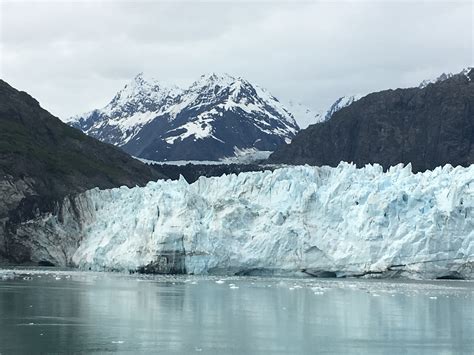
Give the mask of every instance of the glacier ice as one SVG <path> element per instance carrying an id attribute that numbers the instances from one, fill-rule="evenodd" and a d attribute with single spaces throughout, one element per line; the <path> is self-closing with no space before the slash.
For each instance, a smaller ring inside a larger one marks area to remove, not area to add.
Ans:
<path id="1" fill-rule="evenodd" d="M 410 165 L 392 167 L 385 173 L 380 165 L 368 165 L 361 169 L 345 162 L 335 168 L 302 166 L 280 168 L 273 171 L 244 173 L 213 178 L 202 178 L 190 185 L 184 180 L 151 182 L 144 188 L 91 189 L 77 197 L 76 205 L 83 209 L 80 221 L 52 215 L 41 221 L 48 229 L 78 235 L 79 246 L 70 256 L 71 263 L 83 269 L 104 270 L 178 271 L 196 274 L 287 274 L 304 272 L 315 275 L 322 273 L 340 276 L 381 274 L 423 278 L 447 277 L 451 275 L 474 279 L 474 166 L 453 168 L 449 165 L 413 175 Z"/>

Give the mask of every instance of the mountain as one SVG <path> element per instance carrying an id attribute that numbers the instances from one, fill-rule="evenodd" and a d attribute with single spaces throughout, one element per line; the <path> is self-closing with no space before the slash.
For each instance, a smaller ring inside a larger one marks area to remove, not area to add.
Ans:
<path id="1" fill-rule="evenodd" d="M 321 120 L 323 122 L 330 119 L 334 114 L 335 113 L 345 107 L 346 107 L 350 105 L 364 96 L 363 95 L 357 94 L 358 95 L 343 96 L 337 99 L 329 108 L 325 113 L 323 117 L 325 118 Z"/>
<path id="2" fill-rule="evenodd" d="M 215 160 L 236 155 L 236 151 L 254 148 L 265 151 L 272 151 L 282 144 L 290 142 L 299 128 L 292 115 L 281 103 L 266 90 L 250 83 L 242 78 L 236 78 L 226 74 L 222 75 L 211 74 L 202 76 L 188 88 L 184 90 L 163 85 L 153 80 L 147 80 L 140 74 L 122 89 L 106 107 L 70 119 L 69 124 L 98 139 L 117 145 L 130 154 L 141 158 L 158 161 L 169 160 Z"/>
<path id="3" fill-rule="evenodd" d="M 145 79 L 143 73 L 139 73 L 136 77 L 114 96 L 110 103 L 100 110 L 94 110 L 85 114 L 76 116 L 69 118 L 66 122 L 72 126 L 81 130 L 90 136 L 113 145 L 122 146 L 128 142 L 137 135 L 142 127 L 168 110 L 175 102 L 178 96 L 182 94 L 182 90 L 175 86 L 168 86 L 154 81 L 149 81 Z"/>
<path id="4" fill-rule="evenodd" d="M 451 78 L 457 74 L 451 73 L 443 73 L 434 79 L 428 79 L 424 80 L 420 83 L 418 87 L 420 88 L 424 88 L 428 86 L 429 84 L 433 84 L 441 82 L 447 80 Z M 463 75 L 467 77 L 469 73 L 472 68 L 468 67 L 466 68 L 465 68 L 459 73 L 456 75 Z"/>
<path id="5" fill-rule="evenodd" d="M 334 113 L 331 119 L 320 124 L 311 126 L 299 132 L 289 145 L 282 146 L 270 156 L 269 162 L 276 163 L 322 165 L 336 166 L 342 161 L 355 162 L 359 167 L 369 163 L 379 163 L 385 168 L 401 163 L 411 163 L 415 171 L 422 171 L 446 164 L 467 166 L 474 162 L 474 69 L 468 69 L 450 77 L 419 88 L 388 90 L 370 94 L 354 102 L 350 105 Z"/>
<path id="6" fill-rule="evenodd" d="M 40 107 L 39 103 L 27 93 L 16 90 L 0 79 L 0 255 L 16 255 L 20 259 L 29 259 L 21 248 L 16 248 L 11 239 L 15 233 L 15 226 L 25 220 L 42 212 L 51 211 L 57 208 L 57 203 L 67 195 L 78 193 L 95 187 L 110 188 L 125 185 L 129 186 L 144 185 L 151 180 L 155 180 L 163 176 L 148 166 L 130 157 L 119 149 L 111 145 L 100 142 L 67 125 Z M 27 239 L 31 236 L 25 235 L 22 239 Z"/>
<path id="7" fill-rule="evenodd" d="M 285 107 L 287 107 L 288 111 L 291 112 L 296 121 L 298 125 L 301 129 L 307 128 L 309 125 L 318 123 L 322 122 L 326 119 L 324 114 L 310 108 L 302 103 L 290 100 L 286 103 Z"/>
<path id="8" fill-rule="evenodd" d="M 334 113 L 358 100 L 364 96 L 356 93 L 356 95 L 344 96 L 339 98 L 325 111 L 317 111 L 310 108 L 301 103 L 289 100 L 286 106 L 289 112 L 291 112 L 295 119 L 301 129 L 305 129 L 310 125 L 317 124 L 326 121 L 330 119 Z"/>

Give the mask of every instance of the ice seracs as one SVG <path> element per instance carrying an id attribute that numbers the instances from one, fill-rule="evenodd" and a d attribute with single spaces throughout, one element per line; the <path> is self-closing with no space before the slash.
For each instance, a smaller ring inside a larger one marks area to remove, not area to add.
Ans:
<path id="1" fill-rule="evenodd" d="M 81 218 L 71 218 L 64 210 L 60 218 L 53 215 L 31 224 L 38 234 L 59 235 L 53 240 L 65 240 L 61 235 L 78 236 L 79 247 L 67 253 L 70 263 L 83 269 L 155 272 L 183 272 L 197 274 L 259 275 L 278 274 L 353 276 L 376 275 L 424 278 L 449 277 L 474 278 L 474 165 L 467 168 L 446 166 L 422 173 L 413 174 L 410 167 L 395 166 L 385 172 L 378 164 L 360 169 L 342 162 L 337 168 L 300 166 L 268 171 L 201 179 L 190 185 L 184 180 L 151 182 L 144 188 L 123 188 L 107 190 L 90 190 L 76 198 L 73 209 Z M 51 255 L 63 260 L 66 248 L 45 247 L 39 236 L 32 258 Z"/>

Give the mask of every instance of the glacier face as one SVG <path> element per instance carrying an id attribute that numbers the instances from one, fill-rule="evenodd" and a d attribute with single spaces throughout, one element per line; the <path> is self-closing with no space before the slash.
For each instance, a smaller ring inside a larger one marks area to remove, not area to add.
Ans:
<path id="1" fill-rule="evenodd" d="M 467 168 L 447 166 L 423 173 L 412 174 L 411 167 L 396 166 L 384 173 L 378 164 L 360 169 L 343 162 L 337 168 L 300 166 L 268 171 L 201 179 L 190 185 L 185 180 L 152 182 L 142 188 L 122 188 L 107 190 L 90 190 L 79 196 L 77 206 L 87 206 L 82 223 L 61 222 L 54 215 L 41 222 L 63 233 L 81 234 L 79 246 L 71 256 L 72 263 L 82 269 L 127 271 L 133 270 L 203 274 L 292 274 L 304 272 L 316 275 L 324 271 L 336 276 L 376 274 L 425 278 L 452 277 L 474 278 L 474 166 Z"/>

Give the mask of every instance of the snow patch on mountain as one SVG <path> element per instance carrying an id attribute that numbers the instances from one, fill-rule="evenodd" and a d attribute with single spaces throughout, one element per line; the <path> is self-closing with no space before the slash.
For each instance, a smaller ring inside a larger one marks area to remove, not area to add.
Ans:
<path id="1" fill-rule="evenodd" d="M 347 106 L 351 105 L 354 102 L 365 96 L 366 95 L 359 94 L 355 94 L 357 95 L 343 96 L 336 100 L 326 112 L 324 117 L 326 118 L 323 120 L 329 120 L 334 114 L 336 112 Z"/>
<path id="2" fill-rule="evenodd" d="M 125 144 L 135 137 L 142 127 L 157 117 L 168 111 L 176 99 L 182 94 L 182 90 L 176 86 L 167 85 L 160 83 L 154 79 L 146 79 L 141 72 L 137 76 L 115 95 L 111 102 L 103 108 L 72 117 L 66 121 L 67 123 L 82 130 L 87 134 L 99 139 L 115 145 L 121 146 Z M 114 136 L 107 134 L 111 132 L 115 132 Z"/>
<path id="3" fill-rule="evenodd" d="M 343 108 L 348 106 L 361 98 L 366 95 L 359 94 L 354 95 L 344 96 L 337 99 L 327 110 L 323 111 L 317 111 L 310 108 L 306 106 L 301 103 L 290 101 L 287 103 L 288 111 L 292 112 L 293 115 L 298 124 L 302 129 L 306 128 L 310 125 L 324 122 L 330 119 L 334 114 L 336 112 Z"/>
<path id="4" fill-rule="evenodd" d="M 226 143 L 217 138 L 212 134 L 213 130 L 212 123 L 213 120 L 212 115 L 219 113 L 214 109 L 199 114 L 194 121 L 187 122 L 179 127 L 167 132 L 170 133 L 180 131 L 180 132 L 184 130 L 184 132 L 176 136 L 172 136 L 165 138 L 165 141 L 170 144 L 174 144 L 177 139 L 183 140 L 187 138 L 192 136 L 195 140 L 200 139 L 204 139 L 210 137 L 224 143 Z"/>
<path id="5" fill-rule="evenodd" d="M 141 269 L 156 272 L 175 270 L 197 274 L 251 274 L 266 273 L 279 274 L 303 272 L 314 274 L 325 270 L 339 276 L 383 273 L 387 275 L 431 278 L 459 275 L 465 278 L 474 278 L 474 165 L 467 168 L 446 166 L 422 173 L 413 174 L 410 167 L 395 166 L 384 172 L 380 165 L 369 165 L 361 169 L 342 162 L 337 168 L 300 166 L 267 171 L 200 179 L 191 185 L 184 180 L 151 182 L 144 188 L 122 188 L 107 190 L 90 190 L 78 196 L 75 204 L 81 219 L 80 226 L 68 216 L 42 218 L 37 228 L 56 233 L 81 236 L 81 244 L 72 257 L 73 264 L 83 269 L 128 271 Z"/>
<path id="6" fill-rule="evenodd" d="M 449 79 L 456 75 L 460 74 L 465 76 L 468 80 L 469 81 L 471 81 L 471 79 L 469 75 L 468 75 L 473 68 L 474 67 L 466 67 L 459 73 L 443 73 L 439 76 L 433 79 L 428 79 L 424 80 L 420 83 L 418 87 L 420 88 L 424 88 L 428 86 L 430 84 L 432 84 L 444 81 Z"/>
<path id="7" fill-rule="evenodd" d="M 303 103 L 291 100 L 287 102 L 286 107 L 288 107 L 288 111 L 291 112 L 296 121 L 301 129 L 307 128 L 309 125 L 319 123 L 325 121 L 325 113 L 317 111 L 303 104 Z"/>

